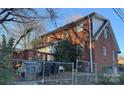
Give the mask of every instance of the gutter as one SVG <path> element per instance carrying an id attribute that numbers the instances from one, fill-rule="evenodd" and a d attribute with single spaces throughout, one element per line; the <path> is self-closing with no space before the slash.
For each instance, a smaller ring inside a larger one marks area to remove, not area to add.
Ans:
<path id="1" fill-rule="evenodd" d="M 93 60 L 92 55 L 93 57 L 92 53 L 93 55 L 92 51 L 93 53 L 92 48 L 92 34 L 91 30 L 92 32 L 91 27 L 91 22 L 90 18 L 92 17 L 88 16 L 89 26 L 89 34 L 90 40 L 89 44 L 90 50 L 90 61 L 91 65 L 90 63 L 91 72 L 93 72 Z"/>

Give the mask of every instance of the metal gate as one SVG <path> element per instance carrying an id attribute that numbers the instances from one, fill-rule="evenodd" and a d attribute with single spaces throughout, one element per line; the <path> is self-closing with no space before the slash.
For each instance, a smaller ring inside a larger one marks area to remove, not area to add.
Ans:
<path id="1" fill-rule="evenodd" d="M 20 71 L 25 71 L 25 77 L 22 78 L 21 73 L 23 72 L 19 72 L 19 74 L 17 75 L 15 75 L 15 80 L 14 84 L 27 84 L 25 85 L 29 84 L 30 86 L 30 84 L 47 85 L 70 85 L 74 84 L 74 63 L 64 62 L 58 62 L 48 61 L 50 62 L 46 61 L 39 61 L 29 60 L 31 61 L 25 60 L 19 60 L 18 59 L 14 60 L 14 62 L 15 66 L 17 62 L 17 64 L 21 63 Z M 19 70 L 16 68 L 14 72 L 15 73 Z"/>
<path id="2" fill-rule="evenodd" d="M 89 62 L 84 61 L 80 60 L 77 60 L 76 65 L 76 70 L 77 70 L 75 74 L 75 84 L 78 85 L 90 85 L 88 84 L 92 85 L 90 84 L 96 84 L 97 80 L 97 71 L 96 64 L 94 63 L 92 64 L 93 68 L 93 70 L 91 73 L 91 63 Z"/>
<path id="3" fill-rule="evenodd" d="M 74 74 L 73 72 L 74 66 L 74 64 L 73 63 L 63 62 L 43 62 L 41 67 L 42 67 L 41 71 L 42 75 L 42 84 L 45 85 L 69 85 L 73 84 L 74 79 L 73 81 Z"/>

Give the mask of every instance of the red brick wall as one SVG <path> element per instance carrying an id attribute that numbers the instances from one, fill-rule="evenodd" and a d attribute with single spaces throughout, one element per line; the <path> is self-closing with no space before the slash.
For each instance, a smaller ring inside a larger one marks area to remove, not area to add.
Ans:
<path id="1" fill-rule="evenodd" d="M 112 39 L 112 35 L 109 30 L 109 36 L 106 40 L 104 37 L 104 30 L 99 37 L 98 40 L 95 41 L 93 49 L 93 61 L 99 64 L 105 64 L 112 65 L 113 54 L 112 53 L 113 50 L 116 50 L 115 44 L 113 38 Z M 107 55 L 105 57 L 103 54 L 103 48 L 101 47 L 106 47 L 107 51 Z M 117 59 L 117 54 L 115 57 L 116 61 Z"/>

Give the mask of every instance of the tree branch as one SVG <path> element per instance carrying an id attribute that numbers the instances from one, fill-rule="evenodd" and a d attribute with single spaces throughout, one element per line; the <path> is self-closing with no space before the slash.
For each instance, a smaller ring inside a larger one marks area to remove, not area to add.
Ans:
<path id="1" fill-rule="evenodd" d="M 0 20 L 0 24 L 2 24 L 7 18 L 11 13 L 9 12 L 1 19 Z"/>
<path id="2" fill-rule="evenodd" d="M 22 35 L 21 36 L 15 44 L 14 47 L 14 49 L 21 40 L 23 38 L 34 29 L 32 28 L 30 28 Z"/>
<path id="3" fill-rule="evenodd" d="M 1 15 L 7 11 L 9 10 L 7 9 L 6 9 L 2 11 L 1 10 L 0 15 Z"/>

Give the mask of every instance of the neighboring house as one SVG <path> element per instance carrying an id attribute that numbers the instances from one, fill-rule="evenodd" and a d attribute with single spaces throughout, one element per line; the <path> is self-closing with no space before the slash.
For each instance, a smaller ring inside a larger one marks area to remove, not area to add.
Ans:
<path id="1" fill-rule="evenodd" d="M 124 58 L 123 60 L 119 60 L 118 63 L 118 64 L 122 64 L 123 66 L 124 62 Z"/>
<path id="2" fill-rule="evenodd" d="M 123 56 L 119 56 L 118 59 L 118 64 L 124 65 L 124 57 Z"/>
<path id="3" fill-rule="evenodd" d="M 27 50 L 19 51 L 15 52 L 15 53 L 12 57 L 11 59 L 15 59 L 22 60 L 20 59 L 25 60 L 35 60 L 38 59 L 36 60 L 49 61 L 53 61 L 54 59 L 54 54 L 50 53 L 42 52 L 40 52 L 34 49 L 29 49 L 31 50 L 25 49 Z"/>
<path id="4" fill-rule="evenodd" d="M 54 44 L 61 40 L 66 39 L 70 41 L 75 44 L 82 46 L 82 48 L 84 52 L 81 58 L 82 61 L 87 61 L 92 63 L 96 63 L 99 65 L 108 65 L 114 68 L 114 72 L 116 72 L 116 65 L 115 65 L 117 61 L 118 61 L 117 56 L 120 51 L 114 34 L 113 31 L 111 24 L 109 20 L 110 19 L 105 18 L 105 17 L 100 15 L 96 13 L 92 13 L 78 20 L 65 25 L 53 31 L 43 35 L 39 38 L 41 42 L 39 44 L 37 47 L 35 45 L 35 49 L 36 47 L 38 51 L 43 52 L 50 53 L 54 53 Z M 91 72 L 93 69 L 93 65 L 91 65 Z"/>

